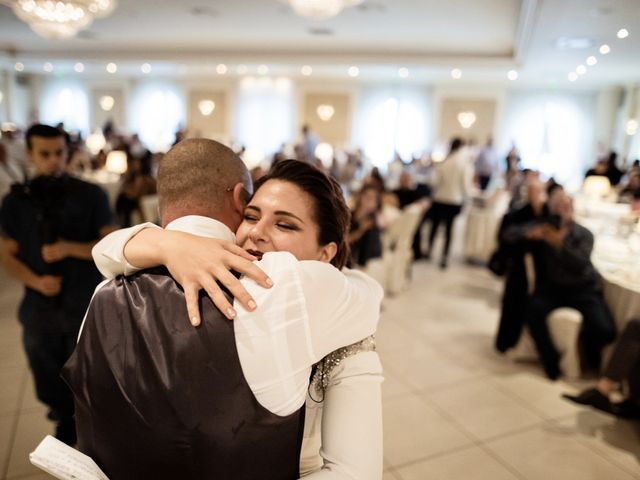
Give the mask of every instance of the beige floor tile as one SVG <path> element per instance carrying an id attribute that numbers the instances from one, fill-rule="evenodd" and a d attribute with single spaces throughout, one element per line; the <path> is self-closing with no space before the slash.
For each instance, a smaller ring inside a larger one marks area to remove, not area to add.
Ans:
<path id="1" fill-rule="evenodd" d="M 449 415 L 465 429 L 477 438 L 484 439 L 529 427 L 542 421 L 541 417 L 522 406 L 520 402 L 501 391 L 485 378 L 470 382 L 464 382 L 453 387 L 430 393 L 424 395 Z"/>
<path id="2" fill-rule="evenodd" d="M 11 414 L 10 416 L 6 416 L 0 417 L 0 478 L 5 469 L 6 469 L 12 443 L 12 436 L 15 419 Z"/>
<path id="3" fill-rule="evenodd" d="M 501 438 L 486 444 L 486 446 L 505 462 L 515 469 L 522 477 L 528 480 L 548 480 L 552 479 L 573 480 L 629 480 L 635 477 L 601 456 L 577 440 L 575 434 L 559 429 L 555 426 L 544 425 L 527 431 Z"/>
<path id="4" fill-rule="evenodd" d="M 383 474 L 382 480 L 399 480 L 399 476 L 398 478 L 394 473 L 395 472 L 388 471 L 384 471 Z"/>
<path id="5" fill-rule="evenodd" d="M 475 446 L 466 449 L 450 453 L 397 469 L 403 480 L 464 480 L 468 479 L 479 480 L 518 480 L 516 476 L 503 465 L 480 448 Z"/>
<path id="6" fill-rule="evenodd" d="M 0 384 L 2 387 L 0 390 L 0 415 L 14 414 L 19 408 L 19 403 L 21 386 L 24 380 L 25 373 L 23 367 L 0 370 Z"/>
<path id="7" fill-rule="evenodd" d="M 33 412 L 20 415 L 18 422 L 16 434 L 9 462 L 7 477 L 12 477 L 30 474 L 40 473 L 40 470 L 30 464 L 28 457 L 29 453 L 32 452 L 42 439 L 48 434 L 52 434 L 54 430 L 53 424 L 47 420 L 41 412 Z"/>
<path id="8" fill-rule="evenodd" d="M 451 422 L 425 403 L 416 394 L 389 400 L 384 404 L 384 445 L 385 457 L 392 466 L 396 467 L 415 460 L 470 444 L 471 440 L 466 436 Z"/>
<path id="9" fill-rule="evenodd" d="M 412 392 L 412 387 L 408 385 L 389 369 L 385 367 L 384 370 L 384 381 L 382 385 L 382 395 L 383 401 L 394 397 L 406 395 Z M 383 366 L 384 368 L 384 361 Z"/>
<path id="10" fill-rule="evenodd" d="M 555 423 L 558 427 L 559 431 L 576 435 L 580 441 L 626 470 L 637 478 L 640 478 L 640 422 L 634 422 L 620 419 L 601 413 L 589 408 L 583 408 L 577 414 L 565 419 L 559 420 Z"/>

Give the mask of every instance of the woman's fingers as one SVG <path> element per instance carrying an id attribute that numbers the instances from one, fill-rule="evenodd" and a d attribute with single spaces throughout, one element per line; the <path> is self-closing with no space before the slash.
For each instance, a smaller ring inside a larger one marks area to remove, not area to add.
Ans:
<path id="1" fill-rule="evenodd" d="M 259 285 L 265 288 L 270 288 L 273 286 L 273 282 L 265 272 L 257 265 L 252 262 L 234 255 L 230 255 L 227 261 L 227 264 L 229 268 L 255 281 Z"/>
<path id="2" fill-rule="evenodd" d="M 256 258 L 241 247 L 231 242 L 221 241 L 221 244 L 224 249 L 232 253 L 252 262 L 256 260 Z"/>
<path id="3" fill-rule="evenodd" d="M 199 303 L 198 301 L 200 286 L 195 284 L 190 284 L 189 286 L 183 285 L 187 310 L 191 324 L 194 326 L 198 326 L 200 324 Z"/>
<path id="4" fill-rule="evenodd" d="M 223 292 L 214 279 L 210 277 L 202 278 L 202 286 L 205 290 L 217 308 L 230 320 L 234 319 L 237 314 Z M 227 272 L 225 271 L 227 274 L 233 276 Z"/>
<path id="5" fill-rule="evenodd" d="M 229 290 L 235 300 L 239 302 L 247 311 L 253 311 L 257 306 L 255 301 L 242 284 L 235 276 L 226 270 L 221 270 L 217 276 L 219 281 Z"/>

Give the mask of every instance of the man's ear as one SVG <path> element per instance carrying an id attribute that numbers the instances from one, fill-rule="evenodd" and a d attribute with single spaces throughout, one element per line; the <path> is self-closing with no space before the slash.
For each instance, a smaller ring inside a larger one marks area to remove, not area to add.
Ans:
<path id="1" fill-rule="evenodd" d="M 335 242 L 331 242 L 321 247 L 320 255 L 319 260 L 323 262 L 330 263 L 336 255 L 337 251 L 337 245 Z"/>
<path id="2" fill-rule="evenodd" d="M 245 186 L 240 182 L 233 187 L 232 194 L 232 207 L 238 214 L 243 215 L 247 202 Z"/>

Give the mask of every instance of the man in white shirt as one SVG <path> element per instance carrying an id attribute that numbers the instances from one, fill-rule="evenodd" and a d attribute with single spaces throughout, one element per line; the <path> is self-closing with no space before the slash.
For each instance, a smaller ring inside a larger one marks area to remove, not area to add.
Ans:
<path id="1" fill-rule="evenodd" d="M 193 466 L 193 477 L 204 474 L 231 475 L 235 478 L 253 478 L 259 469 L 270 468 L 276 478 L 286 478 L 293 462 L 291 452 L 296 415 L 304 401 L 311 365 L 333 350 L 366 337 L 375 331 L 382 291 L 369 277 L 353 272 L 344 275 L 329 264 L 296 261 L 290 253 L 266 253 L 260 265 L 275 283 L 272 289 L 263 289 L 247 279 L 242 281 L 260 307 L 252 311 L 238 307 L 239 314 L 233 324 L 225 323 L 222 313 L 214 309 L 205 297 L 200 299 L 204 325 L 196 330 L 187 324 L 183 296 L 166 272 L 157 271 L 111 282 L 95 293 L 75 354 L 64 372 L 77 397 L 80 446 L 108 469 L 126 476 L 126 448 L 137 452 L 136 474 L 169 475 L 187 464 Z M 159 179 L 162 222 L 165 228 L 234 241 L 233 231 L 240 224 L 246 199 L 244 190 L 252 190 L 249 175 L 239 158 L 223 145 L 207 140 L 188 140 L 175 147 L 165 158 L 161 169 L 179 161 L 184 173 L 179 179 Z M 184 441 L 189 451 L 188 460 L 171 446 L 171 439 L 188 437 L 190 423 L 208 426 L 199 441 Z M 231 439 L 236 447 L 220 449 L 221 431 L 231 419 L 242 420 L 244 436 Z M 249 388 L 225 390 L 229 378 L 217 371 L 215 361 L 231 364 L 231 376 Z M 101 254 L 108 264 L 121 264 L 124 260 L 121 241 L 118 248 Z M 248 465 L 245 459 L 254 457 L 256 446 L 271 453 Z M 224 415 L 213 418 L 211 411 L 217 404 L 230 407 Z M 145 411 L 150 405 L 166 414 L 149 418 Z M 204 341 L 217 343 L 216 354 L 201 348 Z M 116 429 L 111 422 L 115 417 L 128 419 Z M 277 428 L 260 430 L 266 420 Z M 224 345 L 228 348 L 227 357 L 219 357 Z M 130 238 L 134 230 L 119 233 Z M 158 451 L 164 453 L 158 469 Z M 144 434 L 149 423 L 157 425 Z M 162 203 L 163 194 L 173 201 Z M 116 386 L 105 391 L 103 384 Z M 284 440 L 277 438 L 278 427 Z"/>

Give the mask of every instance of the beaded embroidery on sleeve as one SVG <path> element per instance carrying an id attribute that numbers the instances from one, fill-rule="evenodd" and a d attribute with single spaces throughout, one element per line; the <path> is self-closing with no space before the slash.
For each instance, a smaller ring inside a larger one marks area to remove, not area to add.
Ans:
<path id="1" fill-rule="evenodd" d="M 324 399 L 324 393 L 329 384 L 330 375 L 334 368 L 338 366 L 345 359 L 358 353 L 376 350 L 375 336 L 373 335 L 360 341 L 348 346 L 337 349 L 325 357 L 314 365 L 312 376 L 309 388 L 309 394 L 312 400 L 317 403 L 321 403 Z M 318 399 L 314 396 L 314 392 L 317 395 Z"/>

